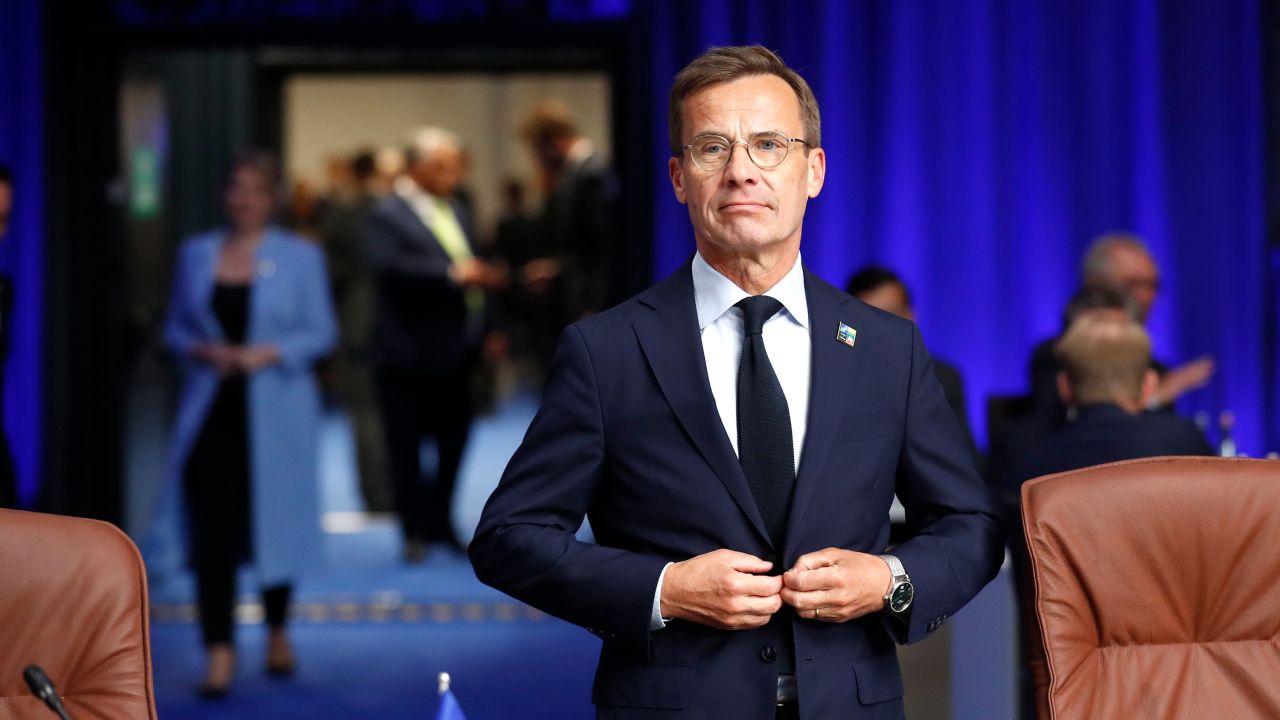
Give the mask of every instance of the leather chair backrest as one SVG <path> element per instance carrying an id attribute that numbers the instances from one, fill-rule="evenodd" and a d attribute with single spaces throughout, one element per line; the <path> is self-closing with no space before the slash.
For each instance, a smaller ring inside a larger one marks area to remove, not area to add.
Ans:
<path id="1" fill-rule="evenodd" d="M 58 689 L 69 715 L 77 720 L 156 719 L 149 641 L 149 614 L 145 569 L 137 549 L 124 533 L 109 523 L 77 518 L 0 509 L 0 720 L 35 719 L 56 717 L 26 688 L 22 670 L 32 662 L 43 668 Z"/>
<path id="2" fill-rule="evenodd" d="M 1036 606 L 1049 667 L 1048 707 L 1055 720 L 1121 718 L 1238 720 L 1244 718 L 1280 718 L 1280 461 L 1213 458 L 1154 458 L 1109 464 L 1037 479 L 1023 485 L 1023 521 L 1036 585 Z"/>

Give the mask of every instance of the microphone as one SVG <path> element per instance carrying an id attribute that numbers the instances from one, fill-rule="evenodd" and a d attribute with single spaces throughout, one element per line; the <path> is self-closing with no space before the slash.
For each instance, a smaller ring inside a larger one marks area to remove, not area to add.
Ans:
<path id="1" fill-rule="evenodd" d="M 63 720 L 70 720 L 70 719 L 52 682 L 41 668 L 34 663 L 26 667 L 23 674 L 24 680 L 34 695 L 40 699 Z"/>

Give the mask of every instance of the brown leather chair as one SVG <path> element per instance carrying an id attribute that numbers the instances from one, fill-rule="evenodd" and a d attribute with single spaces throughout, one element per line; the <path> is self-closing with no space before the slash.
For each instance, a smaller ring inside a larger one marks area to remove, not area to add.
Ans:
<path id="1" fill-rule="evenodd" d="M 141 555 L 124 533 L 108 523 L 84 519 L 0 509 L 0 720 L 40 720 L 57 717 L 24 685 L 23 670 L 29 663 L 41 666 L 53 682 L 73 720 L 155 719 L 156 715 L 150 653 L 147 581 Z"/>
<path id="2" fill-rule="evenodd" d="M 1129 718 L 1160 720 L 1172 718 L 1238 720 L 1280 718 L 1280 461 L 1212 458 L 1154 458 L 1114 463 L 1028 481 L 1022 488 L 1024 523 L 1036 588 L 1036 608 L 1048 662 L 1047 711 L 1054 720 Z"/>

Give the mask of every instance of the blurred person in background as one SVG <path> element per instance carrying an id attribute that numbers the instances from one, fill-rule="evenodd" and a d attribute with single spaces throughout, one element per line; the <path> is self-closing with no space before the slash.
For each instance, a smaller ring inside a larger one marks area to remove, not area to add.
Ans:
<path id="1" fill-rule="evenodd" d="M 375 155 L 376 177 L 373 182 L 374 194 L 380 197 L 385 196 L 393 192 L 395 181 L 404 175 L 406 168 L 404 148 L 394 146 L 384 146 L 376 151 Z"/>
<path id="2" fill-rule="evenodd" d="M 453 191 L 453 201 L 467 217 L 474 219 L 476 215 L 476 201 L 470 185 L 472 174 L 471 158 L 466 146 L 461 146 L 459 154 L 459 176 Z M 484 239 L 478 236 L 475 239 L 477 243 L 483 243 Z"/>
<path id="3" fill-rule="evenodd" d="M 502 186 L 503 210 L 496 227 L 494 251 L 515 277 L 524 281 L 513 283 L 500 296 L 500 319 L 512 340 L 514 352 L 531 364 L 534 375 L 540 378 L 546 371 L 555 348 L 555 341 L 564 324 L 563 296 L 558 293 L 555 272 L 547 272 L 547 267 L 559 263 L 544 257 L 540 221 L 526 211 L 523 185 L 518 179 L 510 178 Z"/>
<path id="4" fill-rule="evenodd" d="M 460 549 L 451 521 L 452 494 L 474 414 L 470 380 L 477 369 L 488 324 L 485 291 L 505 284 L 504 273 L 476 257 L 471 219 L 452 198 L 462 172 L 461 145 L 455 134 L 433 126 L 416 133 L 407 155 L 407 174 L 396 182 L 394 192 L 378 202 L 367 218 L 364 233 L 377 295 L 373 348 L 376 381 L 396 508 L 401 520 L 406 562 L 422 562 L 429 544 L 440 543 Z M 434 441 L 437 450 L 435 467 L 424 469 L 420 451 L 423 441 Z"/>
<path id="5" fill-rule="evenodd" d="M 549 285 L 548 292 L 558 296 L 565 316 L 552 329 L 557 334 L 563 325 L 599 311 L 611 304 L 610 287 L 615 270 L 612 266 L 614 233 L 612 225 L 617 183 L 592 141 L 581 134 L 570 111 L 556 101 L 544 101 L 535 107 L 520 130 L 531 150 L 548 190 L 542 214 L 543 256 L 526 264 L 522 282 L 528 285 Z"/>
<path id="6" fill-rule="evenodd" d="M 9 323 L 12 315 L 13 293 L 12 285 L 8 276 L 0 275 L 0 508 L 16 508 L 17 501 L 16 475 L 7 438 L 3 424 L 4 396 L 4 368 L 7 360 L 10 334 Z M 13 201 L 12 192 L 12 174 L 7 166 L 0 165 L 0 243 L 3 243 L 8 230 Z"/>
<path id="7" fill-rule="evenodd" d="M 1082 288 L 1108 288 L 1124 294 L 1132 304 L 1132 310 L 1138 323 L 1146 323 L 1159 291 L 1159 271 L 1146 245 L 1136 235 L 1114 232 L 1096 238 L 1087 251 L 1082 264 Z M 1204 386 L 1212 376 L 1215 367 L 1212 358 L 1204 356 L 1177 367 L 1170 367 L 1153 357 L 1151 363 L 1160 380 L 1149 399 L 1149 409 L 1172 412 L 1174 402 L 1185 393 Z M 1056 338 L 1043 341 L 1033 351 L 1030 366 L 1032 389 L 1038 415 L 1048 415 L 1054 427 L 1061 426 L 1065 418 L 1056 388 L 1056 377 L 1060 368 L 1054 353 Z"/>
<path id="8" fill-rule="evenodd" d="M 846 285 L 846 292 L 872 306 L 911 321 L 916 321 L 909 291 L 900 276 L 886 268 L 872 265 L 864 267 L 851 275 Z M 959 420 L 975 458 L 978 454 L 968 423 L 963 379 L 958 369 L 934 355 L 932 359 L 934 372 L 942 387 L 948 403 Z"/>
<path id="9" fill-rule="evenodd" d="M 1022 529 L 1020 487 L 1023 482 L 1046 475 L 1123 460 L 1163 456 L 1206 456 L 1214 454 L 1201 432 L 1188 420 L 1171 413 L 1155 413 L 1146 411 L 1161 382 L 1152 365 L 1149 337 L 1138 320 L 1111 307 L 1083 310 L 1056 344 L 1056 356 L 1062 367 L 1055 380 L 1062 402 L 1073 410 L 1071 421 L 1051 434 L 1036 451 L 1007 477 L 1004 498 L 1005 527 L 1013 560 L 1022 631 L 1022 718 L 1029 719 L 1049 715 L 1044 692 L 1049 678 L 1034 606 L 1034 584 Z"/>
<path id="10" fill-rule="evenodd" d="M 1025 462 L 1048 436 L 1067 422 L 1069 411 L 1058 392 L 1057 379 L 1061 366 L 1056 354 L 1056 342 L 1077 319 L 1086 313 L 1094 312 L 1137 321 L 1139 316 L 1137 307 L 1131 298 L 1121 290 L 1107 286 L 1085 285 L 1075 292 L 1063 312 L 1060 335 L 1039 344 L 1034 351 L 1031 364 L 1032 382 L 1029 408 L 1022 414 L 1004 419 L 1003 424 L 988 426 L 989 451 L 987 465 L 988 479 L 997 490 L 1012 470 Z"/>
<path id="11" fill-rule="evenodd" d="M 334 154 L 328 157 L 325 163 L 325 170 L 326 186 L 324 192 L 325 201 L 331 207 L 336 204 L 348 202 L 361 193 L 360 181 L 356 177 L 354 165 L 355 157 L 368 151 L 354 154 L 342 153 Z M 374 162 L 369 152 L 370 163 Z"/>
<path id="12" fill-rule="evenodd" d="M 304 179 L 294 181 L 290 194 L 287 218 L 287 227 L 296 234 L 309 240 L 316 241 L 320 239 L 319 226 L 329 207 L 328 200 L 320 195 L 312 183 Z"/>
<path id="13" fill-rule="evenodd" d="M 285 629 L 293 580 L 317 559 L 320 543 L 317 486 L 320 397 L 311 368 L 332 347 L 336 334 L 322 250 L 271 224 L 280 180 L 275 159 L 262 154 L 247 154 L 234 161 L 224 198 L 228 225 L 185 241 L 179 253 L 164 338 L 185 371 L 172 447 L 173 467 L 185 501 L 191 563 L 195 572 L 204 644 L 208 654 L 208 671 L 199 693 L 212 699 L 228 693 L 236 668 L 233 633 L 237 569 L 246 562 L 258 573 L 269 633 L 265 671 L 272 676 L 291 676 L 296 662 Z"/>
<path id="14" fill-rule="evenodd" d="M 370 356 L 375 299 L 375 287 L 363 233 L 367 219 L 378 199 L 378 177 L 373 151 L 363 150 L 350 159 L 351 186 L 334 194 L 334 199 L 319 228 L 328 263 L 329 277 L 339 326 L 339 345 L 327 369 L 333 391 L 350 418 L 355 441 L 358 480 L 366 511 L 389 512 L 394 509 L 393 495 L 387 473 L 385 440 L 379 415 Z M 331 170 L 331 177 L 340 174 Z"/>

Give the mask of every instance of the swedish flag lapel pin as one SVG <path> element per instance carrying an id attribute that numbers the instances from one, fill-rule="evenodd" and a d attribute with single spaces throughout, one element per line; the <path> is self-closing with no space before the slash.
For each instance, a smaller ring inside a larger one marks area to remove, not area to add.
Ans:
<path id="1" fill-rule="evenodd" d="M 854 347 L 856 342 L 857 330 L 852 327 L 842 322 L 839 324 L 836 339 L 837 341 L 850 347 Z"/>

